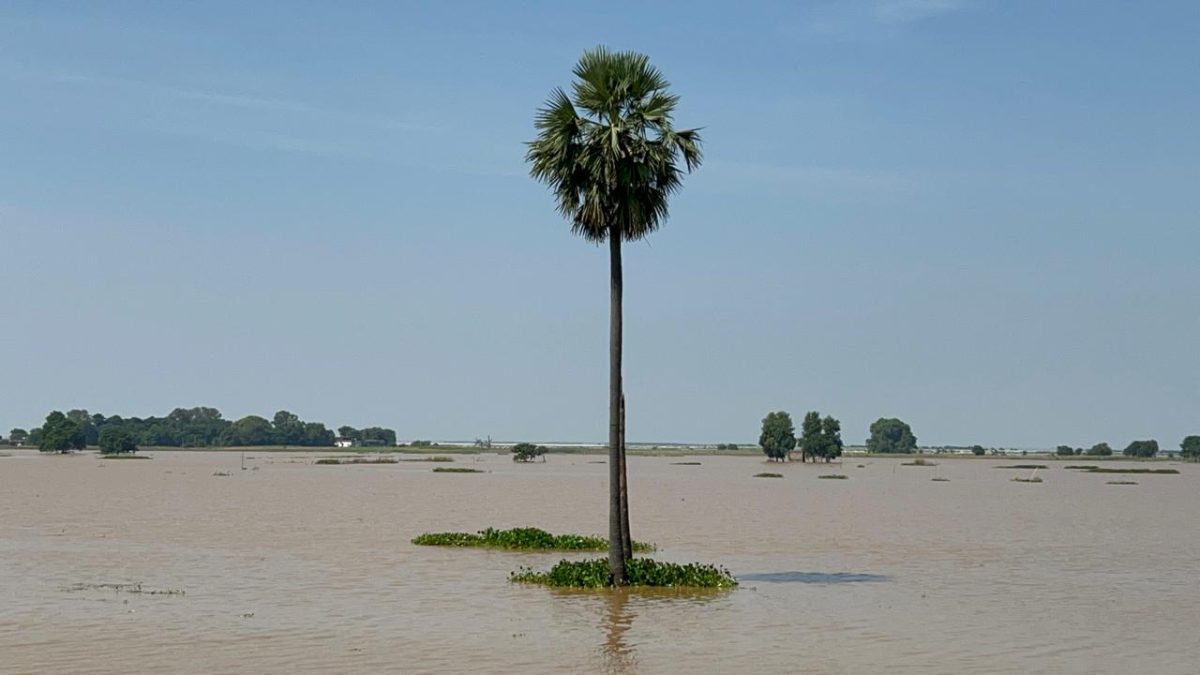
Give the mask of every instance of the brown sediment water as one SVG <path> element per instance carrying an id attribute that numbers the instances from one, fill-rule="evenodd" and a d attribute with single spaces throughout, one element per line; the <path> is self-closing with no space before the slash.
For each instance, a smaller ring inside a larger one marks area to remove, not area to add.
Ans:
<path id="1" fill-rule="evenodd" d="M 481 475 L 436 474 L 420 464 L 315 466 L 313 454 L 251 454 L 243 471 L 237 452 L 153 452 L 153 461 L 110 462 L 89 454 L 54 458 L 18 450 L 0 462 L 0 672 L 174 673 L 435 672 L 1098 672 L 1193 673 L 1200 662 L 1200 595 L 1194 578 L 1200 565 L 1200 465 L 1178 464 L 1180 475 L 1139 475 L 1139 485 L 1114 491 L 1103 476 L 1051 468 L 1039 472 L 1042 485 L 1015 483 L 990 460 L 940 460 L 939 475 L 953 480 L 933 486 L 927 473 L 881 458 L 857 469 L 852 458 L 835 469 L 852 480 L 819 480 L 828 465 L 770 464 L 749 457 L 709 457 L 685 471 L 671 464 L 681 457 L 629 457 L 633 536 L 659 544 L 659 559 L 724 564 L 743 582 L 730 592 L 566 592 L 508 583 L 507 573 L 521 566 L 548 567 L 564 555 L 413 546 L 409 540 L 420 532 L 532 526 L 563 533 L 601 534 L 606 531 L 607 469 L 587 456 L 549 456 L 545 463 L 515 464 L 506 456 L 459 457 L 459 464 L 488 471 Z M 764 469 L 784 474 L 783 481 L 752 478 Z"/>

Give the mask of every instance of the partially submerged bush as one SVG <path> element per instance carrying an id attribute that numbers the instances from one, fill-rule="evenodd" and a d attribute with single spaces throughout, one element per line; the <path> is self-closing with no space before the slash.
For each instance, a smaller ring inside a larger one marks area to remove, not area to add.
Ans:
<path id="1" fill-rule="evenodd" d="M 420 535 L 412 540 L 412 544 L 436 546 L 497 548 L 509 550 L 604 551 L 608 549 L 608 540 L 599 537 L 570 534 L 556 535 L 541 529 L 529 527 L 504 530 L 488 528 L 475 534 L 458 532 L 428 533 Z M 647 552 L 655 550 L 655 545 L 636 541 L 632 543 L 634 551 Z"/>
<path id="2" fill-rule="evenodd" d="M 1070 470 L 1090 470 L 1100 468 L 1095 465 L 1067 465 L 1062 468 Z"/>
<path id="3" fill-rule="evenodd" d="M 849 478 L 845 475 L 835 474 L 831 474 L 827 475 L 819 475 L 818 478 L 822 479 L 845 480 Z"/>
<path id="4" fill-rule="evenodd" d="M 538 457 L 544 456 L 548 449 L 543 446 L 538 446 L 531 443 L 523 442 L 513 446 L 512 451 L 512 458 L 514 462 L 529 462 Z"/>
<path id="5" fill-rule="evenodd" d="M 900 465 L 905 466 L 923 466 L 925 467 L 934 466 L 938 465 L 936 463 L 926 459 L 922 458 L 916 458 L 911 462 L 905 462 Z"/>
<path id="6" fill-rule="evenodd" d="M 782 478 L 783 474 L 766 472 L 764 473 L 753 474 L 755 475 L 752 477 L 759 478 Z"/>
<path id="7" fill-rule="evenodd" d="M 635 558 L 627 562 L 627 578 L 629 586 L 680 588 L 705 588 L 722 589 L 737 587 L 737 582 L 729 571 L 717 566 L 701 564 L 681 564 L 662 562 L 647 558 Z M 587 588 L 602 588 L 612 585 L 606 558 L 578 561 L 562 560 L 546 572 L 538 572 L 530 568 L 522 568 L 510 575 L 510 581 L 521 583 L 533 583 L 556 587 Z"/>

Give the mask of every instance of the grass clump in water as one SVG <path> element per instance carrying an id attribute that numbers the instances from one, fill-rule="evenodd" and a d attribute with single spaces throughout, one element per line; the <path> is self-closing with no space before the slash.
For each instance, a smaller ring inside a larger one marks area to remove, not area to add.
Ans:
<path id="1" fill-rule="evenodd" d="M 1098 467 L 1094 467 L 1087 470 L 1088 473 L 1125 474 L 1179 474 L 1180 472 L 1176 469 L 1161 469 L 1139 468 L 1120 468 Z"/>
<path id="2" fill-rule="evenodd" d="M 1112 485 L 1135 485 L 1139 484 L 1135 481 L 1121 480 L 1117 480 L 1113 481 L 1107 481 L 1106 485 L 1107 484 Z"/>
<path id="3" fill-rule="evenodd" d="M 931 480 L 935 482 L 949 482 L 950 480 L 949 478 L 941 477 L 935 477 L 931 479 Z"/>
<path id="4" fill-rule="evenodd" d="M 556 535 L 541 529 L 529 527 L 504 530 L 489 528 L 474 534 L 458 532 L 428 533 L 420 535 L 412 540 L 414 545 L 496 548 L 510 550 L 603 551 L 608 549 L 608 541 L 600 537 L 570 534 Z M 636 541 L 632 543 L 634 551 L 647 552 L 655 550 L 655 545 Z"/>
<path id="5" fill-rule="evenodd" d="M 627 562 L 627 580 L 631 587 L 701 588 L 723 589 L 737 587 L 737 582 L 729 571 L 717 566 L 701 564 L 681 564 L 662 562 L 647 558 L 635 558 Z M 606 558 L 580 561 L 562 560 L 546 572 L 538 572 L 530 568 L 522 568 L 509 575 L 512 582 L 540 584 L 555 587 L 582 588 L 602 588 L 612 585 Z"/>
<path id="6" fill-rule="evenodd" d="M 355 457 L 353 458 L 323 458 L 317 459 L 314 463 L 317 465 L 337 465 L 360 464 L 395 464 L 398 460 L 390 458 L 380 457 L 371 458 L 363 457 Z"/>
<path id="7" fill-rule="evenodd" d="M 683 462 L 672 462 L 671 465 L 689 465 L 687 466 L 696 465 L 701 465 L 702 463 L 698 461 L 685 461 Z"/>
<path id="8" fill-rule="evenodd" d="M 829 474 L 827 475 L 819 475 L 818 478 L 820 479 L 824 479 L 845 480 L 849 478 L 846 475 L 836 474 Z"/>
<path id="9" fill-rule="evenodd" d="M 1011 480 L 1015 482 L 1034 483 L 1043 483 L 1043 478 L 1036 476 L 1027 478 L 1019 477 L 1013 477 Z"/>
<path id="10" fill-rule="evenodd" d="M 916 458 L 911 462 L 907 462 L 900 464 L 903 466 L 935 466 L 938 464 L 927 459 L 922 458 Z"/>
<path id="11" fill-rule="evenodd" d="M 992 467 L 998 469 L 1026 469 L 1030 470 L 1035 469 L 1048 469 L 1047 465 L 1039 464 L 1019 464 L 1015 465 L 1001 465 Z"/>
<path id="12" fill-rule="evenodd" d="M 455 461 L 453 457 L 444 455 L 433 455 L 435 456 L 417 458 L 405 459 L 399 460 L 405 462 L 428 462 L 449 463 Z"/>
<path id="13" fill-rule="evenodd" d="M 432 472 L 441 473 L 484 473 L 484 471 L 478 469 L 466 467 L 435 467 Z"/>
<path id="14" fill-rule="evenodd" d="M 754 474 L 753 477 L 758 478 L 782 478 L 784 475 L 777 473 L 765 472 L 763 473 Z"/>
<path id="15" fill-rule="evenodd" d="M 100 454 L 98 458 L 105 460 L 145 460 L 152 459 L 152 457 L 148 455 L 141 455 L 129 453 L 115 453 L 111 454 Z"/>
<path id="16" fill-rule="evenodd" d="M 1090 470 L 1100 468 L 1095 465 L 1067 465 L 1062 468 L 1070 470 L 1072 469 L 1077 470 Z"/>

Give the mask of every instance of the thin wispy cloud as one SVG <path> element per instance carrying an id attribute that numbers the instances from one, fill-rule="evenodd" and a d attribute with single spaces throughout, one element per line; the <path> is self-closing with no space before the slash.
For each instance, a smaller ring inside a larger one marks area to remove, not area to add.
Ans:
<path id="1" fill-rule="evenodd" d="M 830 37 L 844 39 L 868 38 L 895 32 L 925 21 L 967 10 L 974 6 L 974 0 L 860 0 L 856 2 L 837 2 L 811 7 L 805 12 L 799 33 L 812 37 Z"/>

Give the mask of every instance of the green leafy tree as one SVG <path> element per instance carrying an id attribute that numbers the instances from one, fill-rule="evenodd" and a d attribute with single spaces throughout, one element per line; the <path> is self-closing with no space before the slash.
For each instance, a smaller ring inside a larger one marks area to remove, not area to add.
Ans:
<path id="1" fill-rule="evenodd" d="M 13 428 L 9 433 L 9 439 L 11 443 L 18 446 L 23 444 L 29 439 L 29 433 L 25 429 L 19 428 Z"/>
<path id="2" fill-rule="evenodd" d="M 138 445 L 133 435 L 125 429 L 113 426 L 107 426 L 100 433 L 98 440 L 99 450 L 104 454 L 111 454 L 132 453 L 137 451 Z"/>
<path id="3" fill-rule="evenodd" d="M 868 453 L 913 453 L 916 449 L 916 438 L 908 424 L 896 418 L 880 418 L 870 426 L 870 437 L 865 444 Z"/>
<path id="4" fill-rule="evenodd" d="M 986 454 L 986 450 L 983 446 L 976 444 L 971 447 L 971 450 L 974 456 L 982 456 Z"/>
<path id="5" fill-rule="evenodd" d="M 822 423 L 819 411 L 809 411 L 805 416 L 802 422 L 801 437 L 798 442 L 801 452 L 801 459 L 802 463 L 811 457 L 815 463 L 817 457 L 823 456 L 823 449 L 825 440 L 822 431 Z"/>
<path id="6" fill-rule="evenodd" d="M 39 449 L 44 452 L 66 452 L 83 449 L 86 445 L 84 433 L 77 422 L 70 420 L 60 411 L 53 411 L 47 417 L 41 429 Z"/>
<path id="7" fill-rule="evenodd" d="M 822 430 L 823 442 L 820 456 L 828 462 L 842 455 L 844 447 L 840 432 L 840 421 L 830 416 L 826 416 L 822 421 Z"/>
<path id="8" fill-rule="evenodd" d="M 1142 458 L 1151 458 L 1157 455 L 1159 450 L 1159 446 L 1156 440 L 1139 440 L 1131 442 L 1122 452 L 1126 456 Z"/>
<path id="9" fill-rule="evenodd" d="M 1075 453 L 1074 449 L 1069 446 L 1065 445 L 1059 445 L 1056 449 L 1056 454 L 1060 456 L 1073 456 Z"/>
<path id="10" fill-rule="evenodd" d="M 1195 461 L 1200 461 L 1200 435 L 1189 435 L 1182 440 L 1181 445 L 1181 457 Z"/>
<path id="11" fill-rule="evenodd" d="M 395 446 L 397 438 L 396 433 L 393 429 L 377 427 L 370 427 L 362 429 L 359 433 L 359 440 L 366 445 L 380 445 Z"/>
<path id="12" fill-rule="evenodd" d="M 41 427 L 35 427 L 29 431 L 28 443 L 33 446 L 40 447 L 43 436 L 43 431 Z"/>
<path id="13" fill-rule="evenodd" d="M 538 446 L 531 443 L 523 442 L 513 446 L 512 451 L 512 457 L 514 462 L 528 462 L 538 457 L 544 456 L 547 450 L 544 446 Z"/>
<path id="14" fill-rule="evenodd" d="M 624 445 L 624 401 L 622 377 L 622 306 L 623 292 L 622 243 L 640 240 L 659 228 L 668 216 L 669 197 L 681 188 L 683 175 L 700 166 L 702 156 L 698 131 L 674 129 L 672 117 L 679 98 L 669 92 L 669 82 L 644 54 L 613 51 L 600 47 L 585 52 L 575 67 L 571 94 L 556 88 L 535 117 L 536 139 L 529 143 L 526 157 L 533 177 L 551 188 L 560 213 L 570 221 L 573 232 L 594 243 L 608 242 L 610 260 L 610 365 L 609 392 L 610 538 L 609 565 L 613 585 L 626 584 L 626 562 L 633 554 L 629 531 Z"/>
<path id="15" fill-rule="evenodd" d="M 794 426 L 790 416 L 787 412 L 778 411 L 769 413 L 762 419 L 762 429 L 759 440 L 759 445 L 770 460 L 785 461 L 789 453 L 795 448 L 797 443 L 794 433 Z"/>
<path id="16" fill-rule="evenodd" d="M 1094 445 L 1086 451 L 1086 454 L 1090 456 L 1111 456 L 1114 452 L 1107 442 L 1102 442 Z"/>
<path id="17" fill-rule="evenodd" d="M 77 425 L 84 435 L 84 441 L 86 445 L 94 445 L 98 442 L 99 432 L 97 424 L 97 417 L 102 424 L 104 418 L 101 416 L 94 416 L 89 414 L 87 410 L 73 409 L 66 412 L 66 417 Z"/>
<path id="18" fill-rule="evenodd" d="M 259 416 L 249 415 L 234 422 L 223 432 L 221 440 L 223 446 L 247 446 L 270 445 L 274 443 L 274 429 L 271 422 Z"/>

